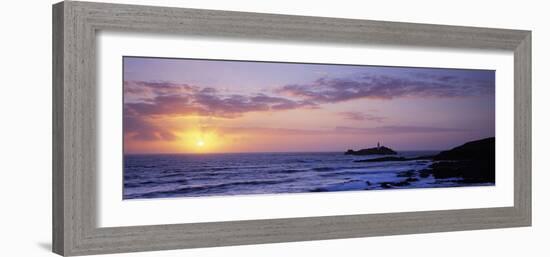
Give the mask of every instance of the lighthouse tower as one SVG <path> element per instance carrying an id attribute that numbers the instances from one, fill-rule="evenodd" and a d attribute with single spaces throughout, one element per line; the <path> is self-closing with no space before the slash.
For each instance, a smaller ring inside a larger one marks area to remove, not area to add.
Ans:
<path id="1" fill-rule="evenodd" d="M 380 143 L 378 141 L 377 146 L 378 151 L 380 148 Z"/>

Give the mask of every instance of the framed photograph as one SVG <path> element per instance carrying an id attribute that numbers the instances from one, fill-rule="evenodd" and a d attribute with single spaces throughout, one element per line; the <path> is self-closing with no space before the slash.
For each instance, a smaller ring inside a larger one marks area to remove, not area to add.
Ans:
<path id="1" fill-rule="evenodd" d="M 528 226 L 531 222 L 531 31 L 219 11 L 67 1 L 53 5 L 53 251 L 63 256 L 220 246 Z"/>

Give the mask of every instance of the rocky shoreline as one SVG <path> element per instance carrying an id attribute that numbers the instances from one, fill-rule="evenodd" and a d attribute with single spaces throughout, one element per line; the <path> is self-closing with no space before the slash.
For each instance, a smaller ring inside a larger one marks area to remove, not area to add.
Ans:
<path id="1" fill-rule="evenodd" d="M 428 168 L 418 171 L 413 170 L 400 173 L 397 177 L 403 177 L 403 181 L 393 182 L 383 182 L 380 184 L 382 188 L 388 188 L 408 186 L 412 182 L 418 181 L 421 178 L 425 178 L 432 176 L 437 180 L 451 180 L 458 183 L 466 183 L 470 184 L 481 183 L 495 183 L 495 138 L 494 137 L 468 142 L 462 145 L 440 153 L 433 156 L 424 156 L 412 158 L 408 158 L 396 156 L 389 156 L 371 159 L 361 160 L 357 160 L 354 162 L 395 162 L 408 161 L 429 160 L 434 162 Z"/>

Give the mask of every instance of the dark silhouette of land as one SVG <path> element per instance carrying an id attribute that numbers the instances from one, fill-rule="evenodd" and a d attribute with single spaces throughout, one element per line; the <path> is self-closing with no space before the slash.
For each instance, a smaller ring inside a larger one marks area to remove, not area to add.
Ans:
<path id="1" fill-rule="evenodd" d="M 495 183 L 495 137 L 478 140 L 469 142 L 462 145 L 440 153 L 433 156 L 424 156 L 409 158 L 394 156 L 390 156 L 378 158 L 361 160 L 357 160 L 354 162 L 377 162 L 400 161 L 429 160 L 435 161 L 428 168 L 416 173 L 411 171 L 400 174 L 408 179 L 403 183 L 416 179 L 416 176 L 427 177 L 431 175 L 437 179 L 461 178 L 461 183 Z"/>
<path id="2" fill-rule="evenodd" d="M 355 151 L 351 149 L 347 150 L 344 154 L 351 155 L 394 155 L 398 153 L 389 148 L 384 146 L 380 146 L 380 142 L 379 144 L 378 142 L 377 147 L 363 149 Z"/>
<path id="3" fill-rule="evenodd" d="M 430 169 L 425 171 L 430 173 L 436 178 L 444 178 L 461 177 L 465 180 L 462 182 L 472 183 L 495 182 L 495 137 L 474 141 L 472 141 L 458 147 L 440 153 L 433 158 L 436 162 L 430 166 Z"/>

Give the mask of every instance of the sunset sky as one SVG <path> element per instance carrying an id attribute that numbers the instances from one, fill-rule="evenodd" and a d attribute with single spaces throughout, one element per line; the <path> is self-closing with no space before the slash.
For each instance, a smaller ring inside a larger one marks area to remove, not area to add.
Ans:
<path id="1" fill-rule="evenodd" d="M 341 151 L 372 147 L 378 142 L 396 150 L 440 150 L 459 145 L 467 141 L 495 136 L 495 71 L 338 65 L 228 61 L 124 57 L 124 153 L 202 153 L 235 152 L 294 152 Z"/>

